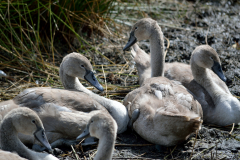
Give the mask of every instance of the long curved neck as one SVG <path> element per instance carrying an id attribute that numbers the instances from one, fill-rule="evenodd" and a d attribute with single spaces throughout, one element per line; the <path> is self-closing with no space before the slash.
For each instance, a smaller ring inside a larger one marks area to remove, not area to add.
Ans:
<path id="1" fill-rule="evenodd" d="M 89 90 L 81 84 L 81 83 L 77 77 L 73 77 L 66 74 L 65 74 L 61 68 L 60 66 L 60 78 L 63 85 L 65 89 L 73 89 L 87 93 L 89 96 L 93 98 L 107 109 L 110 109 L 111 105 L 111 100 L 108 99 L 104 97 L 98 95 Z"/>
<path id="2" fill-rule="evenodd" d="M 191 61 L 191 68 L 193 76 L 197 83 L 198 83 L 204 87 L 212 98 L 215 104 L 215 102 L 219 99 L 221 95 L 225 95 L 225 92 L 211 79 L 211 75 L 210 74 L 209 69 L 203 68 L 197 65 L 195 62 L 194 58 L 192 58 Z"/>
<path id="3" fill-rule="evenodd" d="M 106 108 L 112 116 L 116 121 L 118 125 L 118 133 L 122 133 L 121 132 L 126 130 L 126 125 L 128 122 L 129 117 L 128 116 L 127 111 L 125 106 L 119 102 L 112 100 L 106 98 L 102 96 L 100 96 L 89 90 L 81 84 L 81 82 L 77 79 L 79 78 L 69 76 L 62 71 L 60 66 L 60 76 L 61 82 L 62 82 L 65 89 L 74 89 L 80 91 L 81 91 L 87 94 L 96 101 Z"/>
<path id="4" fill-rule="evenodd" d="M 163 76 L 164 74 L 164 65 L 165 61 L 164 48 L 164 41 L 163 34 L 160 27 L 159 27 L 157 23 L 153 29 L 152 34 L 150 38 L 150 43 L 151 61 L 151 67 L 152 71 L 151 76 L 154 77 Z"/>
<path id="5" fill-rule="evenodd" d="M 18 137 L 18 134 L 15 128 L 12 124 L 12 119 L 10 118 L 6 119 L 5 119 L 1 125 L 1 133 L 0 142 L 2 149 L 8 151 L 13 152 L 17 152 L 18 155 L 22 157 L 26 158 L 30 160 L 38 160 L 43 159 L 45 158 L 46 160 L 50 158 L 50 159 L 55 159 L 55 157 L 53 158 L 53 156 L 49 157 L 49 154 L 35 152 L 29 149 L 22 143 Z"/>
<path id="6" fill-rule="evenodd" d="M 94 160 L 98 160 L 102 159 L 107 160 L 111 160 L 115 142 L 115 135 L 106 135 L 100 139 L 99 140 L 99 144 L 97 149 L 97 153 L 95 157 L 94 156 Z"/>
<path id="7" fill-rule="evenodd" d="M 16 152 L 22 157 L 30 159 L 34 159 L 35 158 L 31 156 L 31 153 L 30 153 L 28 148 L 19 140 L 16 129 L 14 127 L 11 122 L 11 119 L 5 119 L 2 124 L 1 127 L 1 146 L 3 150 L 6 150 L 12 152 Z"/>

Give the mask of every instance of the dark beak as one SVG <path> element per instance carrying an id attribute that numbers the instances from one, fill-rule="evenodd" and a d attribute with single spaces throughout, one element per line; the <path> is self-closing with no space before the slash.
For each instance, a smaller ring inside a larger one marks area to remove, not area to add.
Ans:
<path id="1" fill-rule="evenodd" d="M 134 32 L 133 30 L 130 34 L 130 36 L 128 42 L 123 49 L 123 51 L 127 50 L 129 48 L 134 44 L 137 42 L 137 38 L 134 36 Z"/>
<path id="2" fill-rule="evenodd" d="M 35 138 L 44 146 L 51 152 L 52 152 L 52 150 L 51 146 L 48 141 L 44 130 L 45 129 L 41 128 L 37 130 L 34 134 Z"/>
<path id="3" fill-rule="evenodd" d="M 100 91 L 102 91 L 100 92 L 104 91 L 103 87 L 102 87 L 96 78 L 93 72 L 88 70 L 85 71 L 87 72 L 85 76 L 84 75 L 85 80 L 86 80 L 96 88 Z"/>
<path id="4" fill-rule="evenodd" d="M 226 78 L 223 73 L 221 66 L 218 62 L 214 61 L 214 64 L 212 68 L 213 72 L 218 75 L 219 78 L 225 82 L 226 82 Z"/>
<path id="5" fill-rule="evenodd" d="M 89 127 L 87 126 L 83 132 L 75 139 L 78 140 L 83 140 L 81 139 L 86 138 L 90 136 Z"/>

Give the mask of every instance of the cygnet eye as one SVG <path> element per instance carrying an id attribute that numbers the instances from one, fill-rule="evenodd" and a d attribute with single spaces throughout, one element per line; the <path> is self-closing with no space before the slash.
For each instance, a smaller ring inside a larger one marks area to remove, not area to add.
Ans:
<path id="1" fill-rule="evenodd" d="M 36 123 L 35 120 L 32 120 L 32 123 L 35 124 Z"/>
<path id="2" fill-rule="evenodd" d="M 84 68 L 84 65 L 81 65 L 82 68 Z"/>
<path id="3" fill-rule="evenodd" d="M 137 28 L 139 27 L 135 27 L 135 30 L 139 29 Z"/>
<path id="4" fill-rule="evenodd" d="M 213 57 L 210 57 L 211 60 L 213 60 Z"/>
<path id="5" fill-rule="evenodd" d="M 93 123 L 93 120 L 91 120 L 91 123 Z"/>

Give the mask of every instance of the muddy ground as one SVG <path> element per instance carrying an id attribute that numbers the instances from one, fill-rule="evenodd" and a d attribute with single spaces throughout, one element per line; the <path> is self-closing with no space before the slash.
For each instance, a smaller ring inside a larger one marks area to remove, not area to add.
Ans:
<path id="1" fill-rule="evenodd" d="M 207 43 L 217 51 L 221 60 L 223 70 L 227 79 L 227 84 L 232 94 L 237 97 L 240 96 L 240 51 L 233 47 L 240 40 L 240 2 L 236 1 L 224 1 L 176 1 L 175 5 L 183 5 L 188 7 L 183 16 L 176 18 L 175 16 L 166 18 L 159 17 L 156 13 L 162 10 L 154 11 L 154 6 L 161 5 L 158 1 L 151 2 L 148 7 L 152 8 L 145 12 L 145 16 L 148 16 L 158 21 L 161 27 L 165 37 L 169 40 L 170 44 L 166 58 L 166 62 L 173 62 L 177 61 L 189 64 L 191 53 L 196 46 Z M 236 124 L 231 133 L 232 126 L 224 127 L 210 126 L 204 123 L 202 128 L 199 132 L 196 139 L 195 133 L 185 142 L 176 146 L 170 147 L 164 147 L 156 146 L 144 140 L 133 131 L 129 130 L 124 133 L 118 135 L 113 158 L 116 159 L 240 159 L 240 127 Z M 105 68 L 106 78 L 108 84 L 111 89 L 111 83 L 120 87 L 107 93 L 118 93 L 112 94 L 111 99 L 122 101 L 126 93 L 135 88 L 130 86 L 137 86 L 138 82 L 137 73 L 133 63 L 129 52 L 123 53 L 122 48 L 127 42 L 130 25 L 134 23 L 139 17 L 135 18 L 126 18 L 124 20 L 115 21 L 123 26 L 123 35 L 119 41 L 110 37 L 98 39 L 99 43 L 104 43 L 99 47 L 99 51 L 117 65 L 111 67 Z M 98 65 L 111 63 L 100 55 L 92 54 L 87 55 L 96 66 L 94 66 L 101 83 L 104 84 L 104 76 L 101 71 L 102 67 Z M 82 146 L 80 145 L 74 148 L 81 159 L 90 158 L 96 151 L 96 146 Z M 71 148 L 63 148 L 55 150 L 54 154 L 61 159 L 67 160 L 76 159 L 76 156 Z M 140 43 L 141 48 L 149 53 L 149 43 L 146 41 Z M 173 15 L 178 15 L 178 7 L 174 6 L 168 10 Z M 167 40 L 165 44 L 167 47 Z M 118 11 L 123 12 L 123 10 Z"/>

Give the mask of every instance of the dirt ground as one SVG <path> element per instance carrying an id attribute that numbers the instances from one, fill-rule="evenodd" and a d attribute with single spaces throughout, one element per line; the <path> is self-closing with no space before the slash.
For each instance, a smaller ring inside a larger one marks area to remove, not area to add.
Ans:
<path id="1" fill-rule="evenodd" d="M 207 43 L 217 51 L 221 60 L 224 73 L 227 78 L 227 84 L 232 94 L 238 98 L 240 97 L 240 47 L 238 43 L 240 39 L 240 2 L 234 0 L 230 1 L 225 0 L 219 1 L 192 1 L 177 1 L 176 5 L 184 4 L 188 8 L 182 17 L 159 17 L 156 13 L 161 11 L 160 9 L 156 11 L 154 7 L 162 4 L 155 2 L 149 4 L 149 9 L 145 13 L 150 17 L 158 21 L 161 27 L 165 37 L 169 40 L 170 44 L 166 58 L 166 62 L 173 62 L 177 61 L 189 64 L 191 53 L 196 46 Z M 195 133 L 185 142 L 176 146 L 170 147 L 157 146 L 146 141 L 139 136 L 133 131 L 129 130 L 117 136 L 116 144 L 114 152 L 113 159 L 240 159 L 240 128 L 238 125 L 225 127 L 210 126 L 204 123 L 202 128 L 196 137 Z M 126 18 L 124 21 L 124 32 L 121 40 L 116 40 L 109 38 L 98 39 L 99 43 L 106 44 L 99 47 L 99 51 L 116 64 L 110 68 L 105 68 L 107 83 L 111 89 L 111 83 L 120 87 L 107 92 L 112 96 L 109 98 L 121 101 L 127 93 L 135 88 L 130 86 L 137 86 L 138 82 L 137 73 L 133 62 L 129 52 L 123 53 L 122 48 L 126 44 L 131 26 L 138 18 Z M 96 151 L 96 145 L 88 146 L 82 146 L 73 147 L 80 159 L 91 159 L 94 155 Z M 102 72 L 98 72 L 101 68 L 100 64 L 109 64 L 111 63 L 100 55 L 85 55 L 92 60 L 95 65 L 95 69 L 102 85 L 104 82 L 104 76 Z M 63 160 L 68 160 L 77 159 L 75 154 L 71 148 L 65 148 L 63 145 L 63 148 L 55 149 L 54 154 Z M 149 53 L 149 41 L 140 42 L 140 47 Z M 176 7 L 171 7 L 168 11 L 175 15 L 182 10 Z M 120 70 L 122 74 L 117 74 Z M 167 47 L 167 40 L 165 44 Z"/>

